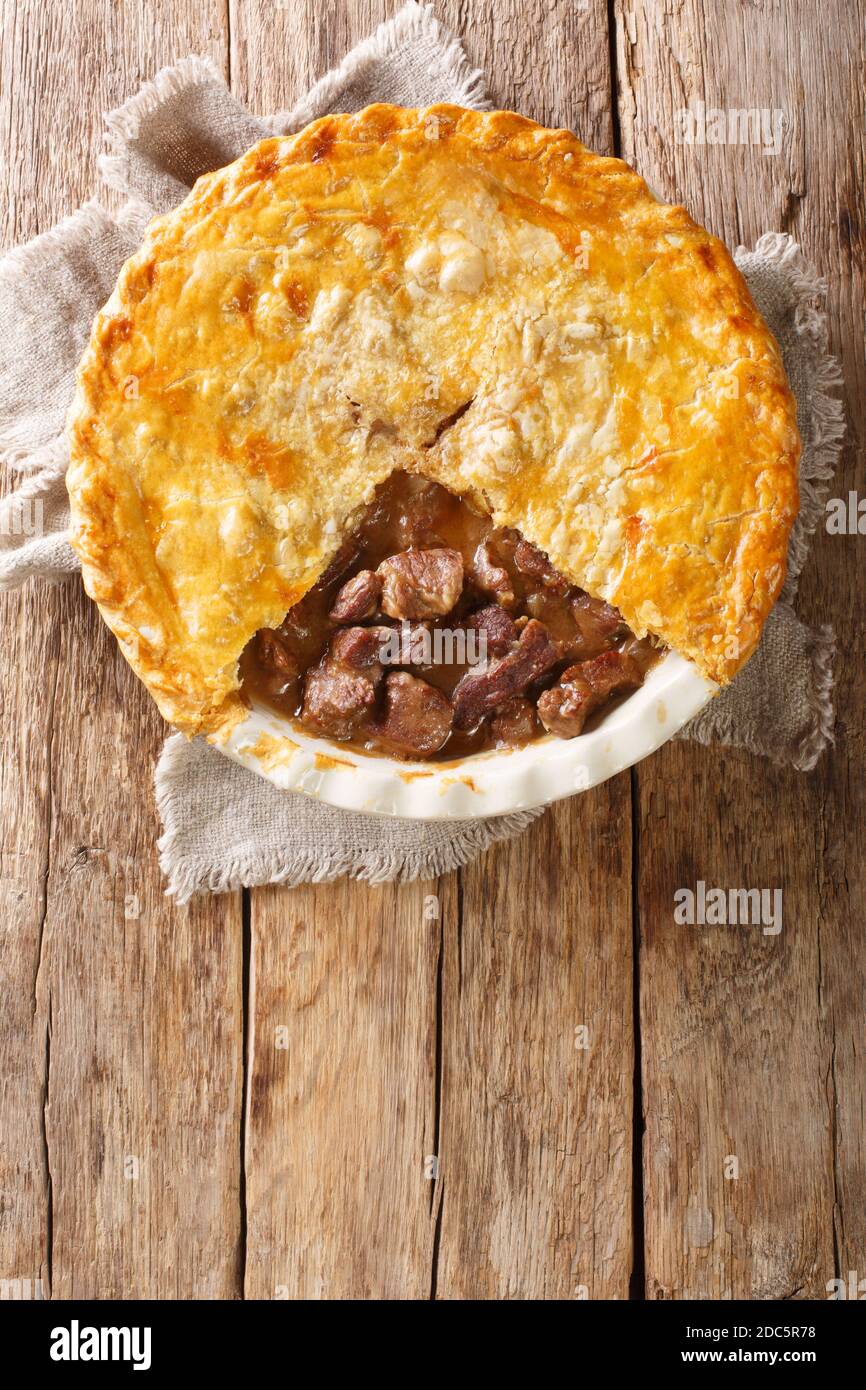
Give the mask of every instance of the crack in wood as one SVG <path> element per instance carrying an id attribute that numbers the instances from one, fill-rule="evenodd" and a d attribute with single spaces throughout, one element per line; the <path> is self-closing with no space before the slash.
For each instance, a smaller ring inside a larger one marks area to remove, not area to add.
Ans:
<path id="1" fill-rule="evenodd" d="M 47 794 L 47 828 L 45 862 L 42 878 L 42 890 L 38 930 L 36 964 L 33 981 L 33 1016 L 37 1014 L 41 975 L 44 959 L 45 937 L 48 913 L 48 895 L 52 856 L 52 837 L 54 829 L 54 793 L 52 756 L 54 739 L 54 721 L 60 662 L 58 653 L 49 702 L 47 736 L 48 760 Z M 40 1115 L 40 1130 L 46 1191 L 46 1250 L 45 1255 L 47 1298 L 52 1297 L 54 1252 L 54 1208 L 50 1145 L 48 1135 L 48 1111 L 50 1107 L 51 1042 L 52 1024 L 52 997 L 49 980 L 45 1029 L 43 1061 L 42 1096 Z"/>
<path id="2" fill-rule="evenodd" d="M 430 1198 L 430 1213 L 433 1223 L 429 1299 L 434 1302 L 437 1296 L 439 1256 L 444 1198 L 444 1179 L 440 1177 L 440 1168 L 442 1147 L 444 1016 L 444 979 L 446 947 L 444 918 L 440 909 L 438 951 L 436 964 L 434 1065 L 434 1098 L 433 1131 L 435 1147 L 435 1166 Z M 457 941 L 460 937 L 462 904 L 459 888 L 460 871 L 458 869 L 457 916 Z M 437 880 L 437 895 L 442 902 L 441 880 Z"/>
<path id="3" fill-rule="evenodd" d="M 431 1266 L 430 1301 L 436 1301 L 438 1290 L 438 1271 L 443 1209 L 444 1209 L 444 1184 L 437 1180 L 436 1185 L 437 1189 L 434 1219 L 434 1227 Z"/>
<path id="4" fill-rule="evenodd" d="M 827 1078 L 829 1089 L 828 1101 L 830 1108 L 831 1151 L 833 1190 L 833 1209 L 832 1230 L 834 1269 L 834 1278 L 841 1278 L 840 1228 L 843 1224 L 843 1213 L 840 1198 L 838 1141 L 838 1097 L 836 1077 L 836 1032 L 834 1026 L 832 1034 L 832 1043 Z"/>
<path id="5" fill-rule="evenodd" d="M 836 1077 L 836 1032 L 835 1023 L 831 1024 L 831 1044 L 824 1089 L 826 1094 L 829 1113 L 831 1174 L 833 1194 L 832 1235 L 834 1277 L 839 1278 L 841 1274 L 840 1232 L 843 1216 L 840 1200 L 838 1145 L 838 1095 Z M 822 930 L 824 902 L 824 882 L 822 877 L 819 887 L 819 899 L 820 909 L 816 917 L 817 1012 L 818 1019 L 826 1018 L 827 1010 L 824 992 L 824 981 L 825 969 L 823 953 Z M 824 815 L 825 803 L 822 799 L 822 864 L 826 853 L 826 840 Z"/>
<path id="6" fill-rule="evenodd" d="M 630 773 L 630 790 L 632 847 L 631 870 L 633 1018 L 633 1050 L 634 1056 L 632 1142 L 632 1266 L 629 1282 L 629 1299 L 646 1299 L 643 1153 L 645 1128 L 643 1098 L 641 1042 L 640 955 L 641 945 L 639 891 L 640 849 L 640 803 L 637 773 L 633 768 Z M 610 86 L 610 107 L 612 130 L 612 149 L 615 156 L 622 157 L 622 135 L 619 115 L 616 0 L 607 0 L 608 49 Z"/>
<path id="7" fill-rule="evenodd" d="M 50 1147 L 48 1133 L 48 1111 L 50 1103 L 51 1046 L 52 1028 L 52 998 L 49 990 L 45 1036 L 44 1065 L 44 1075 L 41 1114 L 41 1134 L 46 1184 L 46 1256 L 47 1296 L 51 1299 L 53 1283 L 53 1236 L 54 1226 L 53 1183 Z"/>
<path id="8" fill-rule="evenodd" d="M 438 1167 L 441 1148 L 442 1074 L 443 1050 L 443 1006 L 445 939 L 444 925 L 440 911 L 439 924 L 439 937 L 436 970 L 435 997 L 434 1076 L 433 1131 L 436 1166 L 431 1188 L 430 1211 L 432 1216 L 435 1203 L 438 1181 Z M 437 891 L 441 902 L 440 884 L 437 880 Z"/>
<path id="9" fill-rule="evenodd" d="M 609 63 L 610 97 L 610 112 L 612 131 L 612 154 L 621 158 L 622 145 L 618 99 L 618 69 L 616 48 L 617 38 L 616 9 L 616 0 L 607 0 L 608 59 Z"/>
<path id="10" fill-rule="evenodd" d="M 629 1285 L 629 1299 L 646 1299 L 643 1156 L 645 1127 L 643 1097 L 641 1040 L 640 959 L 641 941 L 639 900 L 640 840 L 640 802 L 636 769 L 631 769 L 630 781 L 632 845 L 631 869 L 632 905 L 633 1050 L 634 1058 L 632 1140 L 632 1267 Z"/>
<path id="11" fill-rule="evenodd" d="M 244 1299 L 246 1292 L 247 1241 L 248 1222 L 246 1185 L 247 1165 L 247 1139 L 251 1086 L 250 1069 L 252 1053 L 251 1036 L 253 1013 L 253 1001 L 251 997 L 251 968 L 252 954 L 251 931 L 251 898 L 249 889 L 243 888 L 241 893 L 242 949 L 241 1025 L 242 1033 L 242 1081 L 239 1138 L 240 1151 L 239 1160 L 239 1209 L 238 1272 L 240 1296 Z"/>

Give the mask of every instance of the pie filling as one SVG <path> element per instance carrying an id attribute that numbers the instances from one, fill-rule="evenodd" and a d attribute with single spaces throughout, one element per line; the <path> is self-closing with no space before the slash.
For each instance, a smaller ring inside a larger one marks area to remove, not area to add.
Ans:
<path id="1" fill-rule="evenodd" d="M 614 608 L 572 585 L 518 531 L 501 529 L 438 483 L 397 471 L 382 487 L 320 581 L 287 614 L 279 628 L 259 630 L 241 657 L 242 690 L 315 733 L 369 751 L 412 760 L 453 759 L 493 748 L 518 747 L 546 733 L 572 739 L 609 704 L 638 687 L 663 650 L 653 638 L 637 639 Z"/>

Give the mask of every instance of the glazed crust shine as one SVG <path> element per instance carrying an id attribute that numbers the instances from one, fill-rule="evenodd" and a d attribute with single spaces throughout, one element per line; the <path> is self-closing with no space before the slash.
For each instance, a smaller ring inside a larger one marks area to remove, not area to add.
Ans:
<path id="1" fill-rule="evenodd" d="M 238 693 L 238 657 L 257 629 L 274 626 L 318 579 L 360 510 L 395 467 L 424 473 L 491 514 L 496 525 L 517 528 L 577 584 L 616 607 L 636 634 L 653 633 L 722 685 L 750 655 L 784 578 L 788 536 L 797 508 L 798 438 L 794 405 L 777 348 L 726 249 L 677 207 L 659 204 L 626 164 L 590 153 L 572 136 L 506 112 L 480 113 L 444 105 L 419 112 L 382 105 L 317 121 L 293 138 L 265 140 L 231 166 L 201 178 L 183 205 L 153 223 L 96 323 L 82 363 L 69 424 L 73 537 L 87 588 L 167 719 L 184 730 L 221 736 L 247 713 Z"/>

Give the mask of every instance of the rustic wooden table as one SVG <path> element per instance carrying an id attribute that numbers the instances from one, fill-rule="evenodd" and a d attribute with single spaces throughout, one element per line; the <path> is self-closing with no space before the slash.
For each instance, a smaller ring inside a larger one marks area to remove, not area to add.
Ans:
<path id="1" fill-rule="evenodd" d="M 0 1278 L 41 1279 L 46 1297 L 520 1298 L 826 1297 L 827 1280 L 866 1270 L 864 846 L 863 544 L 821 532 L 803 578 L 801 611 L 811 622 L 833 621 L 839 636 L 837 746 L 811 775 L 798 775 L 734 753 L 679 745 L 544 816 L 531 832 L 439 882 L 373 889 L 355 884 L 251 891 L 177 908 L 162 895 L 151 773 L 165 729 L 76 581 L 3 598 L 2 1007 L 0 1014 Z M 574 130 L 590 145 L 632 161 L 662 197 L 678 201 L 733 246 L 772 228 L 793 232 L 828 279 L 833 347 L 843 361 L 849 432 L 837 494 L 863 486 L 863 19 L 855 0 L 821 6 L 801 0 L 436 0 L 435 13 L 460 32 L 499 104 Z M 103 110 L 117 105 L 160 67 L 192 51 L 208 53 L 253 110 L 279 110 L 397 6 L 389 0 L 74 0 L 4 0 L 0 62 L 4 247 L 38 234 L 93 193 Z M 673 893 L 698 882 L 783 888 L 784 930 L 675 927 Z M 782 110 L 788 123 L 778 158 L 750 146 L 685 146 L 674 139 L 676 112 L 694 105 Z"/>

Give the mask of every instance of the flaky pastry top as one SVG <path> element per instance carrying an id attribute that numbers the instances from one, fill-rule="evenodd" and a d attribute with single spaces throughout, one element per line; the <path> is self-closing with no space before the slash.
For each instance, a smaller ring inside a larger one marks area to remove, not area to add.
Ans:
<path id="1" fill-rule="evenodd" d="M 220 735 L 245 714 L 238 688 L 238 656 L 257 629 L 274 626 L 317 580 L 374 490 L 396 467 L 428 475 L 540 546 L 572 581 L 616 606 L 637 635 L 652 633 L 723 685 L 749 656 L 783 581 L 788 537 L 798 502 L 796 413 L 779 352 L 727 250 L 677 206 L 662 205 L 625 163 L 588 152 L 570 132 L 547 129 L 517 115 L 440 106 L 419 111 L 380 105 L 318 120 L 294 137 L 264 140 L 231 166 L 203 177 L 180 207 L 153 222 L 96 323 L 81 365 L 69 426 L 73 537 L 87 588 L 167 719 L 185 731 Z"/>

